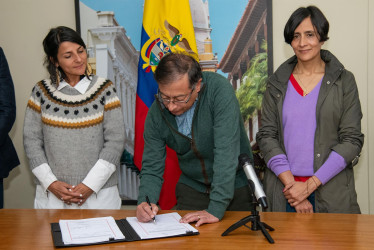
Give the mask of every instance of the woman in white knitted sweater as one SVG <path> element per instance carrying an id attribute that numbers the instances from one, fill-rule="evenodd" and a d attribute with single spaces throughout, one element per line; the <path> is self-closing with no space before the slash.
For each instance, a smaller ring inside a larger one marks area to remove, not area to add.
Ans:
<path id="1" fill-rule="evenodd" d="M 36 188 L 34 208 L 81 208 L 104 209 L 120 209 L 121 201 L 117 187 L 118 181 L 117 169 L 124 146 L 124 125 L 120 102 L 116 94 L 115 86 L 111 81 L 91 75 L 87 66 L 87 56 L 86 47 L 79 34 L 69 28 L 61 26 L 50 30 L 42 43 L 46 54 L 45 63 L 51 78 L 38 82 L 33 89 L 26 110 L 24 126 L 24 145 L 31 170 L 35 176 Z"/>

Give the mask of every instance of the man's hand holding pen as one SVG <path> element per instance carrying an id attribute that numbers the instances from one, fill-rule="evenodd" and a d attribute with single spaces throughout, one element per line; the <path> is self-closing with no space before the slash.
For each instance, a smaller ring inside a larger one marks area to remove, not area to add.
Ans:
<path id="1" fill-rule="evenodd" d="M 159 209 L 157 205 L 153 203 L 150 203 L 150 206 L 147 202 L 143 202 L 137 206 L 136 216 L 140 223 L 141 222 L 147 222 L 152 221 L 155 216 L 158 212 Z"/>
<path id="2" fill-rule="evenodd" d="M 149 205 L 151 210 L 153 210 L 152 207 L 152 205 L 151 204 L 148 196 L 146 196 L 146 201 L 148 205 Z M 152 218 L 154 223 L 156 223 L 156 221 L 155 216 Z"/>

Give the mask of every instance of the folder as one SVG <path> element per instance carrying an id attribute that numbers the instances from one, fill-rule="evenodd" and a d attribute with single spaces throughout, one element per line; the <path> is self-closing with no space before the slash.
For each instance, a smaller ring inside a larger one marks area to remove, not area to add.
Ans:
<path id="1" fill-rule="evenodd" d="M 69 247 L 80 246 L 91 245 L 106 244 L 119 242 L 136 241 L 145 240 L 140 237 L 133 228 L 130 224 L 126 218 L 125 219 L 115 220 L 116 223 L 121 231 L 125 237 L 125 239 L 109 239 L 106 241 L 96 242 L 92 243 L 76 244 L 64 244 L 59 223 L 51 223 L 51 230 L 53 241 L 55 247 Z M 149 238 L 150 239 L 163 238 L 174 237 L 187 236 L 198 235 L 199 233 L 198 231 L 194 232 L 195 231 L 186 231 L 185 233 L 181 234 L 177 234 L 169 235 L 169 236 Z"/>

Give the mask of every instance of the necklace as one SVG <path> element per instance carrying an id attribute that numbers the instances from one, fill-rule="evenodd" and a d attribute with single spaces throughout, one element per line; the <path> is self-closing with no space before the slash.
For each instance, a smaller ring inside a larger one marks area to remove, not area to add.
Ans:
<path id="1" fill-rule="evenodd" d="M 309 92 L 308 89 L 302 82 L 300 76 L 297 76 L 298 79 L 297 80 L 300 84 L 303 91 L 303 97 L 305 97 L 308 93 L 309 95 L 310 90 Z M 308 87 L 309 85 L 312 81 L 314 78 L 314 76 L 308 83 Z"/>
<path id="2" fill-rule="evenodd" d="M 315 78 L 317 74 L 313 74 L 312 78 L 308 81 L 306 85 L 305 86 L 301 80 L 300 76 L 301 74 L 299 70 L 299 67 L 297 63 L 296 68 L 297 66 L 297 72 L 299 72 L 299 73 L 296 74 L 298 75 L 294 75 L 298 78 L 296 79 L 300 85 L 301 89 L 302 87 L 303 92 L 303 96 L 304 98 L 307 94 L 311 93 L 310 92 L 313 88 L 310 90 L 308 90 L 308 87 L 312 85 L 311 84 Z"/>

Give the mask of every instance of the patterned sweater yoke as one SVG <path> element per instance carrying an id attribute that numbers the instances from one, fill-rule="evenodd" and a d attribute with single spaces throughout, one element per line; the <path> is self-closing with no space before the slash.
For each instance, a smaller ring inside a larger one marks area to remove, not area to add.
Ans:
<path id="1" fill-rule="evenodd" d="M 38 82 L 32 91 L 35 95 L 30 98 L 28 102 L 28 107 L 39 113 L 41 112 L 41 106 L 45 104 L 45 108 L 42 113 L 43 123 L 58 127 L 73 128 L 78 128 L 88 126 L 93 126 L 103 121 L 103 110 L 99 107 L 100 105 L 104 106 L 104 110 L 109 110 L 120 107 L 120 102 L 118 98 L 115 94 L 116 90 L 113 86 L 112 81 L 101 79 L 95 76 L 92 80 L 87 92 L 83 95 L 73 88 L 65 88 L 60 91 L 57 91 L 56 87 L 52 85 L 49 79 Z M 87 115 L 79 115 L 80 113 Z"/>
<path id="2" fill-rule="evenodd" d="M 81 94 L 75 89 L 68 86 L 58 90 L 48 79 L 38 82 L 33 89 L 26 109 L 24 133 L 24 146 L 32 169 L 47 162 L 58 179 L 74 185 L 80 183 L 99 158 L 118 166 L 124 146 L 124 127 L 120 101 L 117 96 L 115 87 L 111 81 L 93 75 L 91 82 L 85 94 Z M 114 173 L 105 186 L 112 186 L 118 183 L 114 177 L 118 175 Z"/>

